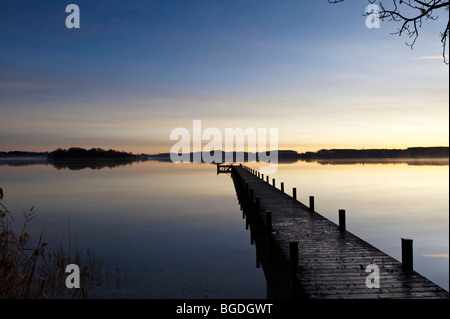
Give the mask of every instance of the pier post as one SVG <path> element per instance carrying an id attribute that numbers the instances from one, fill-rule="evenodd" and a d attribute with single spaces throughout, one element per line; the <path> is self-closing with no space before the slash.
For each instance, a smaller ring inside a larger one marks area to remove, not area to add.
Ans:
<path id="1" fill-rule="evenodd" d="M 284 182 L 281 182 L 281 192 L 285 193 L 284 192 Z"/>
<path id="2" fill-rule="evenodd" d="M 266 211 L 266 243 L 267 247 L 266 256 L 268 261 L 272 261 L 272 235 L 271 237 L 272 230 L 272 212 L 270 211 Z"/>
<path id="3" fill-rule="evenodd" d="M 346 214 L 345 210 L 341 209 L 339 211 L 339 228 L 341 231 L 345 231 L 346 229 Z"/>
<path id="4" fill-rule="evenodd" d="M 314 196 L 310 196 L 309 199 L 309 203 L 310 203 L 309 205 L 310 211 L 314 211 L 315 209 L 314 200 Z"/>
<path id="5" fill-rule="evenodd" d="M 267 212 L 266 210 L 266 223 L 267 233 L 270 235 L 272 231 L 272 213 L 269 209 Z"/>
<path id="6" fill-rule="evenodd" d="M 296 200 L 297 200 L 297 189 L 295 188 L 293 188 L 293 199 Z"/>
<path id="7" fill-rule="evenodd" d="M 289 262 L 290 284 L 290 294 L 293 299 L 298 297 L 298 292 L 296 284 L 297 279 L 298 257 L 298 242 L 289 242 Z"/>
<path id="8" fill-rule="evenodd" d="M 273 177 L 272 181 L 274 188 L 275 186 L 275 179 Z"/>
<path id="9" fill-rule="evenodd" d="M 261 179 L 264 180 L 264 174 L 261 174 Z"/>
<path id="10" fill-rule="evenodd" d="M 401 238 L 402 248 L 401 246 L 402 254 L 402 268 L 406 270 L 413 270 L 413 240 L 408 238 Z"/>

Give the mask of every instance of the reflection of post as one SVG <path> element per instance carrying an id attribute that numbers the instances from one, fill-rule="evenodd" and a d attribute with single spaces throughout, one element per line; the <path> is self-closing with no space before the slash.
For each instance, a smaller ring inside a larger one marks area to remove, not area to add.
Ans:
<path id="1" fill-rule="evenodd" d="M 258 195 L 255 199 L 255 210 L 256 214 L 254 215 L 258 216 L 259 215 L 260 205 L 260 198 Z"/>
<path id="2" fill-rule="evenodd" d="M 258 247 L 255 247 L 256 259 L 256 268 L 260 268 L 261 264 L 261 262 L 259 256 L 259 251 Z"/>
<path id="3" fill-rule="evenodd" d="M 275 295 L 273 292 L 273 289 L 267 280 L 266 279 L 267 287 L 267 295 L 266 299 L 273 299 Z"/>
<path id="4" fill-rule="evenodd" d="M 242 214 L 243 218 L 249 214 L 249 209 L 250 211 L 249 207 L 248 198 L 244 196 L 243 197 L 242 201 L 243 203 L 243 207 Z"/>
<path id="5" fill-rule="evenodd" d="M 290 286 L 290 292 L 291 298 L 297 298 L 298 296 L 297 283 L 297 279 L 298 257 L 298 242 L 289 242 L 289 258 Z"/>

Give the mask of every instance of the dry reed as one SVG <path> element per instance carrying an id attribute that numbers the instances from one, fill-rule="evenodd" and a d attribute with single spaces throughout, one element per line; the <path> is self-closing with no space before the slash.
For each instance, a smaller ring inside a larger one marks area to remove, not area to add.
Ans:
<path id="1" fill-rule="evenodd" d="M 43 229 L 37 239 L 32 239 L 28 231 L 28 225 L 36 216 L 36 211 L 34 207 L 23 213 L 24 218 L 22 227 L 15 230 L 12 224 L 14 220 L 13 215 L 3 204 L 4 192 L 0 187 L 0 299 L 71 298 L 87 298 L 90 289 L 108 282 L 113 276 L 118 288 L 119 284 L 118 270 L 112 275 L 104 269 L 104 262 L 100 260 L 89 250 L 76 250 L 73 256 L 65 251 L 60 244 L 43 241 Z M 80 289 L 68 289 L 65 282 L 68 275 L 65 271 L 68 264 L 77 264 L 80 269 Z"/>

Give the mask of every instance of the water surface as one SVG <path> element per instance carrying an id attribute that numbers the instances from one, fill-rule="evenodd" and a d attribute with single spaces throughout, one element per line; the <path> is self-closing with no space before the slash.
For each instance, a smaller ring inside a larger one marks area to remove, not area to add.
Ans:
<path id="1" fill-rule="evenodd" d="M 87 247 L 113 267 L 119 267 L 123 278 L 119 287 L 97 288 L 94 297 L 133 298 L 266 298 L 267 287 L 262 269 L 256 267 L 256 256 L 237 201 L 232 179 L 225 174 L 217 176 L 215 166 L 206 164 L 174 164 L 165 162 L 150 161 L 99 169 L 57 169 L 51 165 L 40 164 L 21 166 L 0 165 L 0 185 L 5 191 L 4 202 L 12 212 L 19 212 L 34 205 L 38 210 L 38 217 L 33 222 L 37 234 L 45 225 L 45 234 L 73 247 Z M 337 223 L 338 209 L 346 209 L 348 230 L 397 259 L 401 260 L 400 237 L 414 238 L 414 266 L 417 271 L 444 288 L 448 290 L 449 200 L 448 164 L 399 162 L 382 164 L 376 161 L 364 164 L 351 162 L 300 162 L 280 165 L 277 173 L 270 177 L 285 183 L 286 192 L 291 193 L 292 187 L 296 187 L 299 200 L 307 204 L 309 195 L 315 195 L 316 211 Z"/>

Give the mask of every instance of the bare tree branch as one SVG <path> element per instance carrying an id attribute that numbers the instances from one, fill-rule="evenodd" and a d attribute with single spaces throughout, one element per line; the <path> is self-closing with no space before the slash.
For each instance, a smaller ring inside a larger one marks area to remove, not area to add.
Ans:
<path id="1" fill-rule="evenodd" d="M 409 42 L 405 43 L 412 49 L 419 36 L 419 30 L 422 26 L 423 21 L 430 20 L 437 20 L 438 18 L 436 11 L 443 8 L 448 12 L 449 10 L 449 0 L 392 0 L 393 8 L 391 9 L 386 9 L 381 2 L 379 4 L 380 10 L 378 19 L 399 22 L 400 26 L 394 34 L 401 36 L 404 34 L 413 40 Z M 448 13 L 447 15 L 447 25 L 445 30 L 440 35 L 443 50 L 442 51 L 444 62 L 448 65 L 447 57 L 445 53 L 447 48 L 449 33 L 449 28 Z M 345 0 L 328 0 L 329 3 L 339 3 Z M 368 0 L 372 5 L 375 1 Z M 406 8 L 407 13 L 404 13 Z"/>

